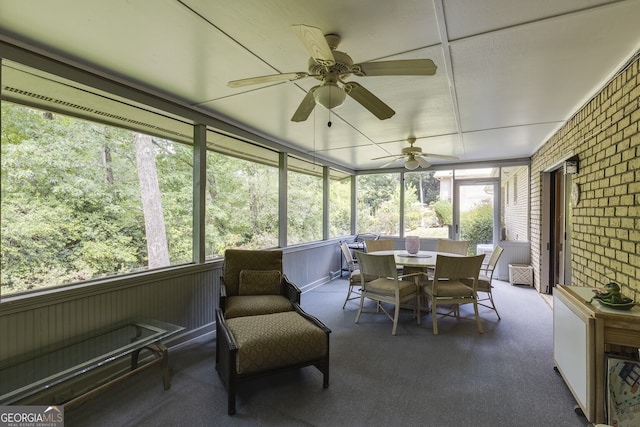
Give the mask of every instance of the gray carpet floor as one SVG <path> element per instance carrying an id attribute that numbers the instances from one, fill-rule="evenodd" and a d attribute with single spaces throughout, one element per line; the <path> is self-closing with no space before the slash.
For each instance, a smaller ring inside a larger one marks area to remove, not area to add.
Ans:
<path id="1" fill-rule="evenodd" d="M 552 354 L 552 308 L 534 289 L 495 281 L 494 295 L 503 320 L 498 321 L 494 312 L 480 308 L 485 333 L 479 335 L 474 320 L 439 319 L 439 335 L 433 336 L 431 315 L 424 313 L 420 327 L 411 317 L 401 318 L 396 337 L 391 335 L 392 322 L 384 316 L 363 315 L 358 325 L 354 323 L 359 301 L 349 301 L 345 309 L 341 309 L 346 293 L 346 280 L 337 280 L 303 293 L 302 305 L 305 310 L 319 318 L 331 329 L 331 372 L 329 389 L 322 389 L 322 374 L 312 367 L 244 383 L 238 388 L 236 416 L 226 414 L 226 392 L 215 370 L 215 341 L 213 336 L 207 336 L 170 350 L 172 386 L 167 392 L 163 390 L 160 373 L 152 368 L 104 394 L 65 414 L 65 426 L 422 426 L 589 426 L 588 421 L 574 412 L 575 401 L 561 377 L 555 372 Z M 472 306 L 462 306 L 462 314 L 472 318 Z"/>

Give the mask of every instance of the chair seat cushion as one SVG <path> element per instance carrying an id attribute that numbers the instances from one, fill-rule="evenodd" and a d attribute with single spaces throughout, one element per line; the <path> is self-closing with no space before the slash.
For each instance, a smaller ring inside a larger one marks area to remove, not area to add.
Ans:
<path id="1" fill-rule="evenodd" d="M 366 286 L 366 291 L 374 292 L 378 294 L 393 296 L 395 295 L 395 281 L 390 279 L 383 278 L 379 278 L 369 282 Z M 416 286 L 415 282 L 400 280 L 399 283 L 399 289 L 400 297 L 406 296 L 416 292 Z"/>
<path id="2" fill-rule="evenodd" d="M 437 297 L 448 297 L 473 296 L 473 289 L 463 283 L 459 281 L 446 281 L 445 283 L 441 282 L 437 288 Z M 431 286 L 425 286 L 424 289 L 425 293 L 432 295 L 433 293 Z"/>
<path id="3" fill-rule="evenodd" d="M 492 286 L 491 284 L 491 280 L 489 277 L 485 276 L 479 276 L 477 286 L 477 290 L 480 291 L 487 292 L 491 291 Z"/>
<path id="4" fill-rule="evenodd" d="M 328 349 L 328 344 L 325 332 L 320 328 L 296 312 L 288 312 L 229 319 L 226 323 L 238 346 L 238 355 L 236 361 L 236 369 L 239 374 L 261 372 L 320 359 L 327 355 Z"/>
<path id="5" fill-rule="evenodd" d="M 486 292 L 490 292 L 492 288 L 491 281 L 489 277 L 480 275 L 478 279 L 477 286 L 477 291 Z M 472 280 L 470 279 L 461 279 L 461 281 L 465 284 L 469 286 L 472 286 Z"/>
<path id="6" fill-rule="evenodd" d="M 360 270 L 353 270 L 350 277 L 352 281 L 360 283 L 361 281 L 361 274 Z M 374 280 L 378 278 L 378 276 L 370 275 L 365 275 L 365 281 L 370 281 Z"/>
<path id="7" fill-rule="evenodd" d="M 281 295 L 248 295 L 244 296 L 231 296 L 226 298 L 224 317 L 228 319 L 245 316 L 251 316 L 268 314 L 291 311 L 293 307 L 290 301 L 285 297 Z"/>

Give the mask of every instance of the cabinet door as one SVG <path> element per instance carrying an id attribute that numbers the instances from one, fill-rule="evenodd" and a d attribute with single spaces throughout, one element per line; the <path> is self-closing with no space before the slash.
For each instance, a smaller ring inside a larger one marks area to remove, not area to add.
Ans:
<path id="1" fill-rule="evenodd" d="M 594 348 L 594 328 L 595 320 L 590 314 L 583 311 L 574 303 L 572 298 L 556 288 L 553 305 L 553 353 L 556 366 L 583 412 L 589 421 L 594 421 L 595 415 L 594 364 L 593 360 Z"/>

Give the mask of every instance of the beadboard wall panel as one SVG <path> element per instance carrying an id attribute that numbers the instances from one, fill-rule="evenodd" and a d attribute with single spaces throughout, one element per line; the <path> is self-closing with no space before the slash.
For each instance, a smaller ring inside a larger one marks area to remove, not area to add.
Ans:
<path id="1" fill-rule="evenodd" d="M 105 281 L 104 285 L 95 285 L 54 291 L 55 297 L 50 293 L 15 301 L 11 300 L 0 304 L 0 365 L 20 355 L 45 351 L 62 346 L 83 336 L 132 319 L 149 318 L 165 321 L 183 326 L 187 332 L 215 324 L 215 308 L 218 304 L 219 278 L 221 274 L 221 264 L 208 264 L 207 266 L 176 268 L 170 275 L 165 272 L 148 274 L 139 279 Z"/>

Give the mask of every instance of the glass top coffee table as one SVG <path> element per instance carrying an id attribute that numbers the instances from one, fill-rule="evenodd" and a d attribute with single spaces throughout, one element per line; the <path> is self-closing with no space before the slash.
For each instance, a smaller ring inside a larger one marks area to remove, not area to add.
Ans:
<path id="1" fill-rule="evenodd" d="M 69 344 L 62 345 L 48 351 L 24 356 L 2 364 L 0 368 L 0 405 L 15 404 L 26 398 L 73 379 L 121 358 L 131 355 L 131 371 L 109 382 L 109 389 L 114 383 L 125 379 L 141 370 L 160 363 L 162 370 L 164 388 L 168 389 L 170 385 L 168 366 L 168 351 L 161 341 L 182 331 L 183 327 L 164 322 L 152 320 L 145 320 L 119 325 L 76 340 Z M 92 395 L 75 397 L 64 405 L 68 409 L 100 392 L 104 384 L 85 393 Z M 145 349 L 151 352 L 155 359 L 138 367 L 139 353 Z"/>

